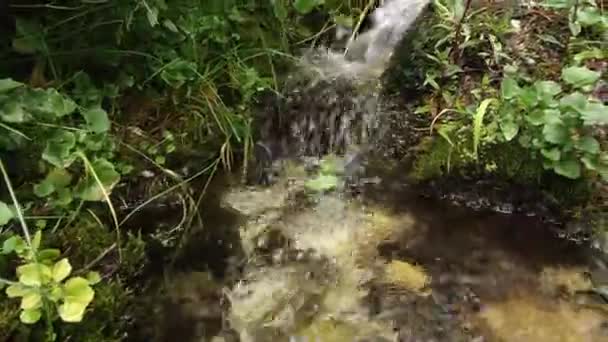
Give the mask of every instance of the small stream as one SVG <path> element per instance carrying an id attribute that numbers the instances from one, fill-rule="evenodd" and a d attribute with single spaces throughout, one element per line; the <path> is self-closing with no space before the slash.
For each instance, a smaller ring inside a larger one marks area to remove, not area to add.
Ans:
<path id="1" fill-rule="evenodd" d="M 158 326 L 162 332 L 159 341 L 172 341 L 178 335 L 182 341 L 500 341 L 605 341 L 608 337 L 608 308 L 592 291 L 591 265 L 587 249 L 560 238 L 534 217 L 475 211 L 424 198 L 398 177 L 378 174 L 375 183 L 361 186 L 356 195 L 342 190 L 320 194 L 307 191 L 304 186 L 310 177 L 301 166 L 286 167 L 274 185 L 267 187 L 240 187 L 237 180 L 218 197 L 219 207 L 214 208 L 207 230 L 220 230 L 223 237 L 194 232 L 183 257 L 191 263 L 190 270 L 172 276 L 167 295 L 169 300 Z"/>

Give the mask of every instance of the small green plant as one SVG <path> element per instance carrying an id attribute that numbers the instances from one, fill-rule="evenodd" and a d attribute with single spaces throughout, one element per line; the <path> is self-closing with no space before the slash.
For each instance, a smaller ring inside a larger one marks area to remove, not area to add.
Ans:
<path id="1" fill-rule="evenodd" d="M 497 110 L 497 117 L 503 142 L 517 141 L 523 148 L 542 154 L 545 167 L 564 177 L 576 179 L 581 177 L 584 169 L 600 175 L 604 180 L 608 180 L 608 154 L 596 137 L 596 127 L 608 124 L 608 107 L 590 96 L 589 92 L 593 89 L 601 74 L 584 67 L 564 67 L 561 76 L 563 85 L 553 81 L 538 81 L 521 87 L 515 76 L 508 76 L 502 81 L 501 92 L 501 104 Z"/>
<path id="2" fill-rule="evenodd" d="M 13 202 L 13 209 L 0 200 L 0 226 L 6 226 L 13 218 L 18 218 L 24 237 L 13 235 L 3 242 L 1 253 L 7 255 L 14 253 L 18 256 L 20 265 L 16 267 L 17 281 L 0 278 L 0 286 L 8 286 L 5 291 L 8 298 L 21 298 L 20 312 L 20 321 L 26 324 L 33 324 L 38 322 L 44 314 L 47 325 L 47 339 L 51 341 L 56 339 L 52 323 L 58 315 L 65 322 L 80 322 L 83 318 L 86 309 L 93 299 L 94 291 L 90 286 L 100 281 L 100 276 L 95 272 L 89 272 L 86 278 L 76 276 L 68 278 L 72 272 L 72 266 L 67 258 L 63 258 L 57 261 L 61 254 L 60 250 L 51 248 L 41 249 L 42 231 L 38 230 L 32 237 L 24 218 L 4 165 L 0 159 L 0 169 Z"/>
<path id="3" fill-rule="evenodd" d="M 33 237 L 30 245 L 19 236 L 13 236 L 4 241 L 2 254 L 16 253 L 20 260 L 20 265 L 16 269 L 18 280 L 15 282 L 4 280 L 8 286 L 5 291 L 8 298 L 21 298 L 21 309 L 20 320 L 26 324 L 33 324 L 39 321 L 43 314 L 50 315 L 47 319 L 53 319 L 55 310 L 63 322 L 80 322 L 83 318 L 86 309 L 93 299 L 95 291 L 90 287 L 100 281 L 98 273 L 90 272 L 86 278 L 77 276 L 67 278 L 72 272 L 72 266 L 67 258 L 56 260 L 62 253 L 56 249 L 39 249 L 42 235 L 40 230 Z"/>

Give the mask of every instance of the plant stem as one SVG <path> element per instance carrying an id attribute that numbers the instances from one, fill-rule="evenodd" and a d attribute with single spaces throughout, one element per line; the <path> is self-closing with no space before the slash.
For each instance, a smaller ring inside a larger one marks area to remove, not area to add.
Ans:
<path id="1" fill-rule="evenodd" d="M 32 242 L 30 234 L 22 212 L 19 204 L 13 189 L 10 179 L 6 170 L 3 162 L 0 157 L 0 170 L 3 176 L 5 182 L 9 191 L 10 196 L 13 203 L 15 207 L 16 212 L 22 228 L 24 236 L 29 247 L 32 248 Z"/>
<path id="2" fill-rule="evenodd" d="M 453 60 L 453 64 L 459 65 L 460 55 L 459 46 L 460 44 L 462 27 L 468 12 L 471 6 L 472 0 L 466 0 L 464 9 L 462 15 L 457 24 L 455 30 L 456 30 L 451 53 Z"/>

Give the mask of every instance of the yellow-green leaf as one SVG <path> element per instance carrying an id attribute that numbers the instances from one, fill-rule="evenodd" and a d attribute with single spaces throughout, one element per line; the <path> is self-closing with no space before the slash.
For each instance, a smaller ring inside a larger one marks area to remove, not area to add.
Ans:
<path id="1" fill-rule="evenodd" d="M 71 273 L 72 269 L 72 267 L 67 258 L 64 258 L 54 264 L 53 269 L 53 280 L 57 282 L 61 282 L 62 281 Z"/>
<path id="2" fill-rule="evenodd" d="M 5 292 L 8 297 L 11 298 L 21 297 L 29 293 L 32 290 L 22 285 L 17 283 L 18 284 L 13 284 L 6 288 Z"/>
<path id="3" fill-rule="evenodd" d="M 7 224 L 10 220 L 14 218 L 14 214 L 12 210 L 11 211 L 7 204 L 1 201 L 0 202 L 0 226 Z"/>
<path id="4" fill-rule="evenodd" d="M 82 321 L 86 307 L 83 303 L 67 301 L 58 307 L 58 311 L 59 315 L 64 322 L 69 322 L 74 323 Z"/>
<path id="5" fill-rule="evenodd" d="M 41 264 L 32 263 L 17 267 L 16 271 L 19 278 L 19 282 L 24 285 L 29 286 L 40 286 L 45 283 L 51 278 L 52 274 L 51 270 L 48 266 Z"/>
<path id="6" fill-rule="evenodd" d="M 87 279 L 90 285 L 94 285 L 100 282 L 101 281 L 101 277 L 99 273 L 97 272 L 92 271 L 87 273 Z"/>
<path id="7" fill-rule="evenodd" d="M 91 288 L 87 279 L 80 277 L 75 277 L 68 280 L 63 287 L 65 300 L 67 301 L 80 303 L 86 306 L 91 302 L 94 297 L 94 292 L 92 288 Z"/>
<path id="8" fill-rule="evenodd" d="M 42 305 L 42 297 L 39 295 L 41 294 L 36 291 L 30 291 L 29 293 L 22 297 L 21 304 L 21 309 L 26 310 L 37 309 L 41 307 Z"/>
<path id="9" fill-rule="evenodd" d="M 30 310 L 23 310 L 20 315 L 20 319 L 22 323 L 27 324 L 33 324 L 39 321 L 39 320 L 41 316 L 41 311 L 38 309 L 34 309 Z"/>

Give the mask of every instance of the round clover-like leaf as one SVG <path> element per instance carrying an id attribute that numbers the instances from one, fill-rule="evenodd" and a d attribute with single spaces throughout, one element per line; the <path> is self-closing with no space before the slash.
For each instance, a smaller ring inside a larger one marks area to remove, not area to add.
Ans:
<path id="1" fill-rule="evenodd" d="M 554 168 L 555 172 L 559 175 L 572 179 L 576 179 L 580 178 L 581 174 L 581 165 L 577 160 L 573 159 L 567 159 L 565 160 L 559 161 L 555 163 Z"/>
<path id="2" fill-rule="evenodd" d="M 594 138 L 590 136 L 585 136 L 581 138 L 576 142 L 575 147 L 580 150 L 586 152 L 590 154 L 598 154 L 600 151 L 600 145 L 598 141 Z"/>
<path id="3" fill-rule="evenodd" d="M 64 279 L 68 277 L 72 270 L 72 267 L 67 258 L 64 258 L 54 264 L 52 273 L 53 277 L 54 282 L 60 282 L 64 280 Z"/>
<path id="4" fill-rule="evenodd" d="M 120 174 L 115 170 L 114 165 L 105 159 L 98 159 L 92 162 L 92 172 L 96 173 L 99 183 L 95 177 L 90 177 L 79 185 L 79 194 L 81 198 L 87 201 L 100 201 L 105 199 L 104 192 L 109 194 L 114 186 L 117 184 L 120 179 Z M 103 190 L 100 186 L 99 181 L 103 186 Z"/>
<path id="5" fill-rule="evenodd" d="M 39 292 L 35 291 L 30 291 L 30 292 L 23 296 L 21 302 L 21 306 L 20 304 L 21 309 L 26 310 L 39 309 L 42 305 L 42 298 Z"/>
<path id="6" fill-rule="evenodd" d="M 51 269 L 47 266 L 43 264 L 35 263 L 25 264 L 27 265 L 18 266 L 16 270 L 20 283 L 27 286 L 40 286 L 50 280 L 52 275 Z"/>
<path id="7" fill-rule="evenodd" d="M 102 133 L 108 131 L 110 128 L 110 123 L 107 112 L 100 107 L 93 107 L 95 108 L 90 108 L 81 112 L 82 115 L 85 119 L 87 123 L 88 129 L 95 133 Z"/>
<path id="8" fill-rule="evenodd" d="M 100 282 L 101 281 L 101 277 L 99 273 L 98 272 L 90 271 L 92 272 L 88 272 L 86 277 L 90 285 L 94 285 Z"/>
<path id="9" fill-rule="evenodd" d="M 58 311 L 59 315 L 64 322 L 74 323 L 81 322 L 83 318 L 87 305 L 77 302 L 66 301 L 66 302 L 59 306 Z"/>
<path id="10" fill-rule="evenodd" d="M 87 279 L 80 277 L 74 277 L 67 280 L 63 287 L 64 291 L 64 297 L 67 302 L 77 302 L 82 304 L 86 306 L 93 300 L 94 296 L 94 292 L 92 288 L 91 288 Z"/>
<path id="11" fill-rule="evenodd" d="M 41 316 L 41 311 L 38 309 L 33 309 L 29 310 L 23 310 L 20 315 L 20 321 L 25 324 L 34 324 L 40 320 Z"/>
<path id="12" fill-rule="evenodd" d="M 24 84 L 13 80 L 14 79 L 6 78 L 4 79 L 0 79 L 0 93 L 8 92 L 8 91 L 24 86 Z"/>

